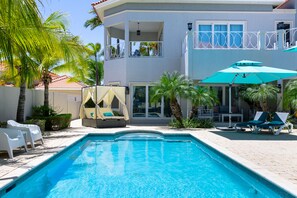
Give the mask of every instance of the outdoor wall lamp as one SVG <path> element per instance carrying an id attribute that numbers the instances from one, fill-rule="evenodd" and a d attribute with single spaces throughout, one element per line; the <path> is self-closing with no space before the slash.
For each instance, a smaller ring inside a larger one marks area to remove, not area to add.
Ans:
<path id="1" fill-rule="evenodd" d="M 192 23 L 187 23 L 188 29 L 190 32 L 192 29 Z"/>

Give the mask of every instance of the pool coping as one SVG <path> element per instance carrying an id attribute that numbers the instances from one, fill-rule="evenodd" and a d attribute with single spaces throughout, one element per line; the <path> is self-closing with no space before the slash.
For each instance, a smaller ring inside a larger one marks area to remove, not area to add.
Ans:
<path id="1" fill-rule="evenodd" d="M 26 168 L 20 167 L 14 170 L 5 176 L 13 175 L 17 175 L 17 178 L 7 181 L 4 185 L 0 185 L 0 189 L 1 191 L 11 185 L 12 181 L 19 179 L 20 181 L 24 180 L 19 178 L 27 177 L 28 172 L 38 168 L 44 164 L 46 165 L 50 158 L 61 155 L 66 151 L 73 145 L 89 136 L 96 135 L 117 135 L 123 133 L 144 131 L 142 132 L 155 132 L 166 135 L 190 135 L 194 138 L 200 141 L 206 145 L 213 149 L 217 152 L 236 162 L 240 165 L 257 175 L 261 177 L 265 180 L 267 180 L 276 186 L 292 195 L 297 197 L 297 190 L 295 185 L 279 176 L 271 172 L 266 169 L 254 164 L 253 162 L 249 161 L 226 149 L 208 140 L 200 138 L 197 134 L 189 130 L 185 131 L 171 131 L 168 129 L 162 129 L 162 131 L 151 129 L 114 129 L 113 133 L 109 131 L 107 132 L 94 132 L 83 135 L 76 140 L 69 140 L 64 143 L 66 147 L 54 153 L 43 156 L 31 161 L 23 166 L 28 166 L 28 164 L 34 168 Z"/>

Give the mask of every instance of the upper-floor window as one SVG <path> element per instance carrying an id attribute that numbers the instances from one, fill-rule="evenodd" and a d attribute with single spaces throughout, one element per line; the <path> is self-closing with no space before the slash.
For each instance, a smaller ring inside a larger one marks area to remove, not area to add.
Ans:
<path id="1" fill-rule="evenodd" d="M 197 48 L 217 48 L 221 49 L 228 48 L 243 48 L 244 34 L 244 23 L 242 22 L 197 22 L 196 25 L 197 28 L 196 45 Z"/>

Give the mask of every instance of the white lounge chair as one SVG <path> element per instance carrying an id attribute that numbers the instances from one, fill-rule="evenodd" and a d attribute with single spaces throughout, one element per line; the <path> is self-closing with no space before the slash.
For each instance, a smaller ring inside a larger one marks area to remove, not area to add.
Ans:
<path id="1" fill-rule="evenodd" d="M 4 150 L 8 152 L 9 157 L 12 159 L 13 157 L 13 149 L 24 146 L 26 152 L 27 152 L 27 148 L 23 133 L 22 131 L 14 129 L 10 129 L 0 128 L 0 150 Z"/>
<path id="2" fill-rule="evenodd" d="M 42 134 L 40 129 L 38 125 L 30 124 L 21 124 L 17 122 L 12 120 L 8 120 L 7 123 L 7 128 L 19 129 L 20 130 L 25 131 L 27 132 L 26 137 L 26 142 L 30 142 L 33 149 L 35 148 L 34 143 L 35 141 L 40 140 L 41 140 L 42 144 L 44 143 L 43 140 Z"/>
<path id="3" fill-rule="evenodd" d="M 288 132 L 291 133 L 293 129 L 293 123 L 292 125 L 289 121 L 288 123 L 287 120 L 289 113 L 281 112 L 276 112 L 274 115 L 273 120 L 270 122 L 265 122 L 261 124 L 256 126 L 256 128 L 255 132 L 258 132 L 262 130 L 260 129 L 268 129 L 275 135 L 279 135 L 279 134 L 283 128 L 287 127 L 288 128 Z"/>
<path id="4" fill-rule="evenodd" d="M 251 131 L 254 131 L 256 126 L 264 123 L 264 121 L 265 123 L 268 116 L 268 113 L 267 112 L 257 111 L 254 117 L 254 119 L 247 122 L 243 122 L 235 124 L 234 126 L 237 131 L 242 131 L 244 127 L 245 128 L 250 128 Z"/>

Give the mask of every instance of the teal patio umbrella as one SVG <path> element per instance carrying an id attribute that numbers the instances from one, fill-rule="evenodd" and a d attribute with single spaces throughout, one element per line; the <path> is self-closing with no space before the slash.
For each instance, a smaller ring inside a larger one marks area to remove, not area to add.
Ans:
<path id="1" fill-rule="evenodd" d="M 297 76 L 297 71 L 276 68 L 264 66 L 263 67 L 261 62 L 247 60 L 243 60 L 235 63 L 229 67 L 225 69 L 219 71 L 201 81 L 204 83 L 228 84 L 229 84 L 229 128 L 231 128 L 231 113 L 232 115 L 231 106 L 231 88 L 233 84 L 261 84 L 270 82 L 278 80 L 292 77 Z"/>

